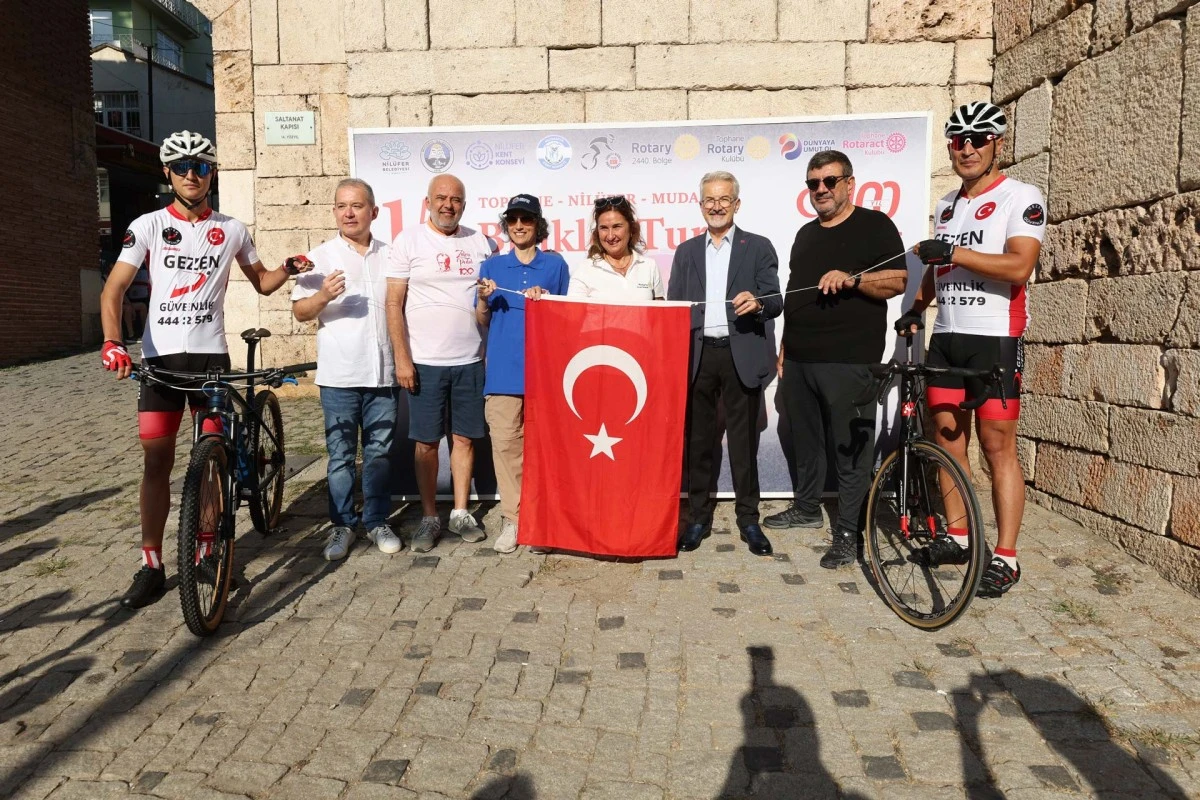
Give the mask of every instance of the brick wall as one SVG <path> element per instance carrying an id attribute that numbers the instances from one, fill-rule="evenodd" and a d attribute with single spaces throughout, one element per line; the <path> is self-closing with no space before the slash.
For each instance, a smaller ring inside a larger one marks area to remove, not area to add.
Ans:
<path id="1" fill-rule="evenodd" d="M 19 17 L 0 27 L 0 106 L 7 112 L 0 116 L 0 213 L 6 229 L 3 262 L 0 266 L 0 365 L 75 348 L 81 344 L 81 269 L 98 270 L 97 200 L 87 4 L 76 0 L 43 0 L 35 13 L 28 8 L 5 15 Z"/>
<path id="2" fill-rule="evenodd" d="M 1200 195 L 1200 25 L 1198 0 L 996 0 L 994 100 L 1007 106 L 1015 122 L 1007 173 L 1038 184 L 1047 192 L 1050 221 L 1036 282 L 1030 291 L 1033 319 L 1027 339 L 1027 398 L 1023 400 L 1022 443 L 1033 498 L 1119 543 L 1191 592 L 1200 593 Z"/>
<path id="3" fill-rule="evenodd" d="M 223 210 L 256 225 L 256 242 L 269 266 L 332 235 L 328 205 L 336 179 L 348 174 L 346 127 L 603 122 L 858 113 L 929 109 L 942 118 L 955 103 L 991 96 L 991 0 L 959 0 L 950 8 L 940 0 L 539 0 L 287 0 L 251 0 L 201 0 L 197 4 L 214 23 L 217 136 L 221 155 Z M 311 326 L 291 322 L 287 297 L 255 298 L 243 282 L 231 285 L 226 315 L 229 331 L 264 323 L 277 334 L 264 343 L 264 357 L 295 361 L 313 357 Z M 265 147 L 260 139 L 265 111 L 313 109 L 318 142 L 307 147 Z M 934 197 L 956 184 L 943 152 L 934 152 Z"/>

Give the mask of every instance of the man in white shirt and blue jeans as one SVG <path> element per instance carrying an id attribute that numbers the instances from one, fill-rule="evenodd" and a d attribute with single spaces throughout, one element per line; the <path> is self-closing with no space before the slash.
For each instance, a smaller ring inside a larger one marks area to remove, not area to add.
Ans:
<path id="1" fill-rule="evenodd" d="M 339 235 L 315 248 L 305 257 L 315 265 L 297 281 L 292 296 L 294 317 L 301 322 L 317 319 L 318 368 L 315 382 L 320 388 L 329 461 L 328 468 L 329 513 L 332 526 L 323 554 L 328 561 L 344 559 L 355 539 L 355 529 L 360 519 L 369 537 L 382 553 L 397 553 L 404 544 L 387 522 L 391 510 L 390 455 L 397 415 L 398 392 L 384 309 L 388 245 L 372 236 L 370 227 L 378 212 L 372 188 L 362 180 L 346 179 L 337 184 L 333 212 Z M 361 516 L 354 506 L 355 462 L 360 431 L 363 449 L 363 506 Z"/>

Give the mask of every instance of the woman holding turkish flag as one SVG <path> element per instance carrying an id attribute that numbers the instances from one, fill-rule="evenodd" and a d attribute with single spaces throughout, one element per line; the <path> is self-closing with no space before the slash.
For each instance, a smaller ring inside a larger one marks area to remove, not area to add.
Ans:
<path id="1" fill-rule="evenodd" d="M 560 255 L 539 250 L 538 244 L 547 238 L 549 229 L 537 198 L 529 193 L 512 196 L 500 221 L 501 231 L 513 245 L 508 252 L 494 255 L 482 264 L 476 313 L 479 323 L 488 328 L 485 367 L 485 416 L 488 425 L 501 500 L 502 528 L 492 547 L 499 553 L 510 553 L 516 551 L 524 445 L 525 345 L 525 304 L 527 299 L 536 300 L 546 293 L 562 295 L 567 291 L 570 275 L 566 263 Z"/>

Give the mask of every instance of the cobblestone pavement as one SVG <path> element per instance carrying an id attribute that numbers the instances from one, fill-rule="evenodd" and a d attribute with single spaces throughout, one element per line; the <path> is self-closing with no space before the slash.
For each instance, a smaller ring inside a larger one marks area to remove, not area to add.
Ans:
<path id="1" fill-rule="evenodd" d="M 289 482 L 283 528 L 264 539 L 242 518 L 235 603 L 218 635 L 202 642 L 185 630 L 175 592 L 136 614 L 116 605 L 138 562 L 136 501 L 140 469 L 132 381 L 118 386 L 90 354 L 0 372 L 0 402 L 5 410 L 0 458 L 0 796 L 14 798 L 589 798 L 1015 798 L 1200 796 L 1200 603 L 1074 523 L 1031 505 L 1022 542 L 1023 582 L 1007 599 L 976 602 L 962 620 L 940 633 L 922 633 L 902 623 L 879 601 L 861 568 L 825 571 L 816 566 L 824 532 L 776 534 L 774 559 L 752 558 L 733 534 L 730 508 L 723 504 L 717 532 L 697 551 L 673 560 L 619 563 L 564 556 L 498 556 L 484 544 L 445 540 L 427 556 L 380 554 L 361 539 L 346 562 L 323 562 L 324 464 L 319 460 Z M 323 450 L 317 402 L 300 396 L 283 404 L 291 451 L 316 455 Z M 399 508 L 396 517 L 406 535 L 417 523 L 413 508 Z M 497 530 L 498 512 L 488 507 L 484 526 Z M 174 541 L 168 537 L 166 560 L 174 573 Z"/>

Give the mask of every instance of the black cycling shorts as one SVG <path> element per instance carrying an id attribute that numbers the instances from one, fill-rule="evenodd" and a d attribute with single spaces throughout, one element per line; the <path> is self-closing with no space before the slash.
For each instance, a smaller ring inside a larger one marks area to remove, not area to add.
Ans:
<path id="1" fill-rule="evenodd" d="M 993 384 L 987 389 L 988 401 L 975 412 L 982 419 L 1015 420 L 1019 415 L 1019 401 L 1024 360 L 1023 341 L 1020 337 L 988 336 L 957 333 L 936 333 L 931 338 L 927 360 L 930 366 L 991 370 L 997 364 L 1005 370 L 1003 380 L 1005 404 L 1001 404 L 999 388 Z M 956 376 L 936 376 L 929 379 L 927 397 L 930 408 L 935 411 L 976 397 L 982 386 Z"/>
<path id="2" fill-rule="evenodd" d="M 150 382 L 142 382 L 139 387 L 138 404 L 138 412 L 181 412 L 186 404 L 198 408 L 206 403 L 206 398 L 202 393 L 177 389 Z M 228 354 L 211 353 L 180 353 L 146 358 L 145 361 L 154 367 L 172 371 L 201 373 L 219 369 L 228 372 L 230 368 L 230 359 Z M 198 388 L 200 383 L 186 384 Z"/>

